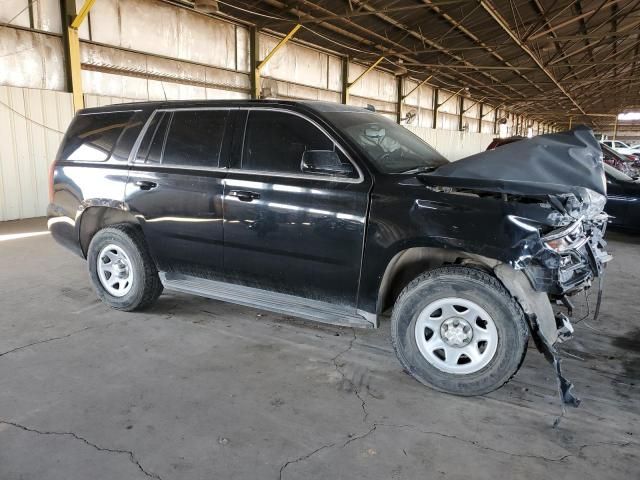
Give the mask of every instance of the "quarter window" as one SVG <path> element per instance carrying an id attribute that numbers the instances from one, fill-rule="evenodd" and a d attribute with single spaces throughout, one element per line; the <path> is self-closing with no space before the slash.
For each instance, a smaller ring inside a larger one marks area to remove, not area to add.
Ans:
<path id="1" fill-rule="evenodd" d="M 110 112 L 95 114 L 82 114 L 77 116 L 72 123 L 66 135 L 60 157 L 63 160 L 94 161 L 105 161 L 110 157 L 117 141 L 135 112 L 129 111 Z"/>
<path id="2" fill-rule="evenodd" d="M 335 150 L 334 143 L 326 135 L 310 122 L 301 117 L 283 112 L 251 110 L 248 117 L 242 156 L 242 169 L 283 173 L 301 173 L 301 164 L 303 152 L 307 150 Z"/>

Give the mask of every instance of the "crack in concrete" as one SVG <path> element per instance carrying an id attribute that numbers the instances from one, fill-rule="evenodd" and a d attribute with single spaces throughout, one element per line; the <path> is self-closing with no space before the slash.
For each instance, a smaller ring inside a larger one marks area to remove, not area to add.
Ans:
<path id="1" fill-rule="evenodd" d="M 508 451 L 486 446 L 477 441 L 465 439 L 455 435 L 442 433 L 435 431 L 426 431 L 418 428 L 412 425 L 403 425 L 376 423 L 375 427 L 382 427 L 399 428 L 403 429 L 408 428 L 426 435 L 431 435 L 451 439 L 471 445 L 479 449 L 491 451 L 497 453 L 516 457 L 537 459 L 552 463 L 561 462 L 571 457 L 578 457 L 582 455 L 582 450 L 589 447 L 604 446 L 606 445 L 624 447 L 631 445 L 633 442 L 600 442 L 593 444 L 587 444 L 579 446 L 577 455 L 571 453 L 556 457 L 548 457 L 543 455 L 527 454 L 522 454 Z M 362 438 L 372 432 L 371 431 L 361 437 Z"/>
<path id="2" fill-rule="evenodd" d="M 360 400 L 361 404 L 361 408 L 363 413 L 363 417 L 362 422 L 366 423 L 369 413 L 367 409 L 366 403 L 365 399 L 361 395 L 360 390 L 356 384 L 350 379 L 346 377 L 346 375 L 342 369 L 344 365 L 339 365 L 338 360 L 340 357 L 348 352 L 352 349 L 354 343 L 357 339 L 355 329 L 351 329 L 353 336 L 348 345 L 347 348 L 340 352 L 335 356 L 331 360 L 336 370 L 341 376 L 342 380 L 348 382 L 353 390 L 356 397 Z"/>
<path id="3" fill-rule="evenodd" d="M 0 357 L 4 356 L 29 347 L 37 345 L 67 338 L 79 333 L 83 332 L 96 327 L 94 326 L 89 326 L 82 329 L 74 331 L 68 334 L 56 337 L 53 337 L 46 339 L 34 342 L 14 348 L 10 350 L 0 353 Z"/>
<path id="4" fill-rule="evenodd" d="M 282 480 L 284 471 L 289 465 L 297 463 L 304 461 L 308 459 L 317 453 L 325 449 L 332 448 L 336 443 L 332 443 L 330 444 L 325 444 L 309 453 L 292 460 L 286 462 L 280 467 L 279 474 L 279 480 Z"/>
<path id="5" fill-rule="evenodd" d="M 562 462 L 572 457 L 583 457 L 583 449 L 601 446 L 615 446 L 624 448 L 633 444 L 632 442 L 599 442 L 591 444 L 585 444 L 578 447 L 577 453 L 571 453 L 556 457 L 548 457 L 543 455 L 527 454 L 521 454 L 486 446 L 477 441 L 465 439 L 455 435 L 432 431 L 428 431 L 422 430 L 412 425 L 406 425 L 379 423 L 373 423 L 367 432 L 348 438 L 340 447 L 341 450 L 353 442 L 364 439 L 373 433 L 380 427 L 406 429 L 410 429 L 426 435 L 436 436 L 453 440 L 468 444 L 476 448 L 514 457 L 535 459 L 551 463 L 555 463 Z M 306 460 L 322 450 L 334 447 L 339 442 L 335 442 L 330 444 L 326 444 L 292 461 L 288 461 L 281 467 L 279 479 L 282 480 L 282 474 L 284 470 L 288 465 L 301 462 Z"/>
<path id="6" fill-rule="evenodd" d="M 0 419 L 0 424 L 5 424 L 24 431 L 34 433 L 41 435 L 60 436 L 66 436 L 80 441 L 100 452 L 106 452 L 116 454 L 124 454 L 128 455 L 130 462 L 137 466 L 137 468 L 146 476 L 158 480 L 162 480 L 162 478 L 157 474 L 150 472 L 143 467 L 133 452 L 129 450 L 113 449 L 102 447 L 73 432 L 42 431 L 6 420 Z"/>
<path id="7" fill-rule="evenodd" d="M 352 443 L 366 438 L 380 428 L 387 428 L 410 429 L 425 435 L 430 435 L 462 442 L 475 448 L 513 457 L 526 458 L 552 463 L 563 462 L 570 458 L 576 458 L 583 457 L 583 449 L 601 446 L 615 446 L 624 448 L 633 444 L 633 442 L 600 442 L 578 446 L 576 453 L 570 453 L 556 457 L 542 455 L 518 453 L 487 446 L 475 440 L 470 440 L 456 435 L 420 429 L 413 425 L 381 423 L 374 422 L 370 425 L 368 430 L 362 433 L 349 436 L 338 448 L 343 449 Z M 347 347 L 334 356 L 331 360 L 336 370 L 340 375 L 343 381 L 348 382 L 356 396 L 360 401 L 363 414 L 362 422 L 366 424 L 369 413 L 365 401 L 360 394 L 360 390 L 354 382 L 347 377 L 343 369 L 344 364 L 340 364 L 339 359 L 352 349 L 357 338 L 355 330 L 352 330 L 353 337 Z M 335 441 L 332 443 L 324 444 L 308 453 L 286 462 L 280 468 L 278 480 L 282 480 L 285 469 L 291 465 L 305 461 L 322 451 L 333 448 L 341 442 Z"/>

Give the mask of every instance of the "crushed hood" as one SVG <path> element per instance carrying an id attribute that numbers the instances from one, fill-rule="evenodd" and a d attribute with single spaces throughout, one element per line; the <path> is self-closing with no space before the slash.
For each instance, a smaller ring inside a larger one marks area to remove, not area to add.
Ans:
<path id="1" fill-rule="evenodd" d="M 472 189 L 482 191 L 519 195 L 551 195 L 574 194 L 578 199 L 585 201 L 585 189 L 606 197 L 606 184 L 601 149 L 591 130 L 584 126 L 579 126 L 569 131 L 543 135 L 515 142 L 444 165 L 429 173 L 420 174 L 420 180 L 427 185 L 433 186 Z"/>

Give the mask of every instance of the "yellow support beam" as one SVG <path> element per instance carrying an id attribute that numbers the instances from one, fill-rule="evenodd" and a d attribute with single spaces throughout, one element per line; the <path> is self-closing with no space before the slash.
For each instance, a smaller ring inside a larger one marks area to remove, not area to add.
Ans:
<path id="1" fill-rule="evenodd" d="M 381 56 L 363 72 L 352 82 L 347 84 L 347 88 L 349 89 L 353 87 L 355 85 L 365 76 L 369 73 L 383 61 L 385 57 Z"/>
<path id="2" fill-rule="evenodd" d="M 255 60 L 255 63 L 252 67 L 252 98 L 256 99 L 260 98 L 260 75 L 261 71 L 264 67 L 279 50 L 293 38 L 296 33 L 302 26 L 301 24 L 297 24 L 292 29 L 267 55 L 263 60 L 259 61 L 257 60 L 258 56 L 258 34 L 257 30 L 252 32 L 252 37 L 254 37 L 251 42 L 252 46 L 252 56 Z"/>
<path id="3" fill-rule="evenodd" d="M 72 21 L 70 27 L 77 30 L 80 27 L 87 16 L 90 10 L 93 6 L 96 0 L 86 0 L 80 10 Z"/>
<path id="4" fill-rule="evenodd" d="M 78 30 L 82 24 L 96 0 L 86 0 L 77 14 L 71 20 L 67 29 L 67 56 L 69 63 L 69 69 L 74 108 L 77 111 L 84 108 L 84 102 L 81 73 L 81 68 L 80 45 Z"/>
<path id="5" fill-rule="evenodd" d="M 268 54 L 256 67 L 259 72 L 263 68 L 277 51 L 281 48 L 292 39 L 292 38 L 301 27 L 301 24 L 297 24 Z"/>
<path id="6" fill-rule="evenodd" d="M 403 100 L 407 98 L 422 86 L 425 84 L 435 76 L 433 75 L 428 76 L 428 77 L 421 81 L 413 88 L 406 94 L 402 95 Z"/>

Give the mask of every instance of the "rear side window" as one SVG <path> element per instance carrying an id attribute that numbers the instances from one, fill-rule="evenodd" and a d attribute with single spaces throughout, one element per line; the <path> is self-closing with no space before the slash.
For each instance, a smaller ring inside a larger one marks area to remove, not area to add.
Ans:
<path id="1" fill-rule="evenodd" d="M 325 134 L 310 122 L 296 115 L 281 112 L 253 110 L 249 112 L 245 136 L 241 168 L 249 170 L 288 173 L 300 173 L 303 151 L 308 150 L 334 150 L 334 144 Z"/>
<path id="2" fill-rule="evenodd" d="M 197 167 L 218 167 L 229 112 L 225 110 L 195 110 L 193 111 L 177 111 L 173 113 L 170 123 L 162 158 L 162 164 L 167 165 Z"/>
<path id="3" fill-rule="evenodd" d="M 131 111 L 112 112 L 93 114 L 82 114 L 77 116 L 68 129 L 61 152 L 60 160 L 92 161 L 104 161 L 108 159 L 113 151 L 119 138 L 135 112 Z"/>

